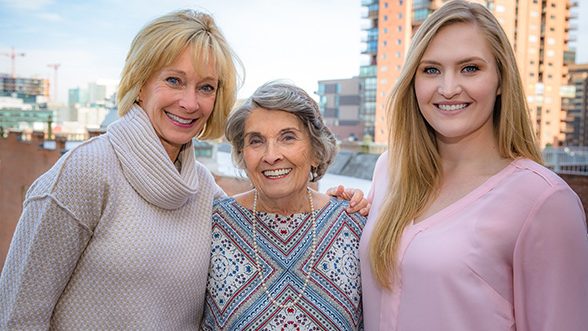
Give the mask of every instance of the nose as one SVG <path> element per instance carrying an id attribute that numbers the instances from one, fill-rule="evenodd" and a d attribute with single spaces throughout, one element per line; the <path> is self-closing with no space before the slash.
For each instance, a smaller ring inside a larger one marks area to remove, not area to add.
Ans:
<path id="1" fill-rule="evenodd" d="M 280 148 L 277 142 L 275 141 L 269 141 L 267 145 L 266 150 L 264 156 L 264 161 L 269 164 L 273 165 L 279 161 L 283 158 Z"/>
<path id="2" fill-rule="evenodd" d="M 180 106 L 188 112 L 194 112 L 198 110 L 199 108 L 198 97 L 196 92 L 190 89 L 185 89 L 180 93 L 182 93 L 180 97 L 179 104 Z"/>
<path id="3" fill-rule="evenodd" d="M 443 76 L 438 87 L 438 93 L 448 99 L 460 94 L 463 91 L 460 80 L 454 75 L 449 73 Z"/>

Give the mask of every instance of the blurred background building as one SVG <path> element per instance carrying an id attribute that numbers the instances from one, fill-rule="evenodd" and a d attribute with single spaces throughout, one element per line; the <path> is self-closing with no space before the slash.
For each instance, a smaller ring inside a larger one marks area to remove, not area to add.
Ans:
<path id="1" fill-rule="evenodd" d="M 477 0 L 493 12 L 504 29 L 514 49 L 530 107 L 536 135 L 541 146 L 559 146 L 565 143 L 566 124 L 566 109 L 562 107 L 560 91 L 565 90 L 569 80 L 568 65 L 574 62 L 574 52 L 570 50 L 569 43 L 575 38 L 569 33 L 577 27 L 571 22 L 578 17 L 571 9 L 577 5 L 577 1 L 563 0 Z M 446 1 L 438 0 L 361 0 L 364 7 L 364 17 L 368 22 L 364 30 L 365 46 L 363 53 L 368 57 L 367 63 L 359 69 L 363 84 L 362 95 L 362 112 L 366 121 L 365 128 L 371 128 L 372 124 L 366 123 L 372 120 L 371 114 L 376 114 L 373 118 L 373 126 L 375 142 L 386 143 L 385 116 L 385 100 L 397 79 L 404 61 L 410 40 L 414 32 L 423 21 Z"/>

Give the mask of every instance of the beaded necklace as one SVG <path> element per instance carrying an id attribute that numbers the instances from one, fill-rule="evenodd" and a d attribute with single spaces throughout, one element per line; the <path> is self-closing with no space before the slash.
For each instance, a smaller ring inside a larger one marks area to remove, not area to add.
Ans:
<path id="1" fill-rule="evenodd" d="M 279 303 L 269 292 L 263 276 L 262 269 L 260 265 L 260 260 L 257 241 L 257 203 L 258 193 L 256 189 L 254 190 L 253 211 L 253 245 L 255 256 L 255 263 L 258 270 L 262 287 L 267 296 L 273 304 L 283 309 L 292 307 L 298 303 L 307 287 L 311 271 L 306 274 L 303 286 L 301 290 L 294 301 L 289 303 L 283 304 Z M 313 265 L 316 251 L 316 219 L 314 213 L 314 208 L 312 194 L 309 188 L 307 186 L 307 190 L 310 206 L 310 214 L 312 222 L 312 251 L 310 261 L 310 265 Z"/>

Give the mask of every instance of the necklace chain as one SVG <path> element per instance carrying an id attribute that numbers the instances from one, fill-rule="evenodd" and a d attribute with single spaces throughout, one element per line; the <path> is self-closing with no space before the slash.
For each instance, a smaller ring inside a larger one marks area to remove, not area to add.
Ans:
<path id="1" fill-rule="evenodd" d="M 279 303 L 270 293 L 264 279 L 259 256 L 257 240 L 257 203 L 258 193 L 256 189 L 254 190 L 253 211 L 253 247 L 255 255 L 255 263 L 258 270 L 262 288 L 267 296 L 273 304 L 283 309 L 286 308 L 290 308 L 296 305 L 300 300 L 307 287 L 312 269 L 306 274 L 303 286 L 301 290 L 294 301 L 284 304 Z M 310 265 L 312 266 L 314 262 L 316 250 L 316 219 L 314 213 L 314 208 L 311 190 L 307 188 L 308 197 L 310 205 L 310 215 L 312 223 L 312 251 L 310 259 Z"/>

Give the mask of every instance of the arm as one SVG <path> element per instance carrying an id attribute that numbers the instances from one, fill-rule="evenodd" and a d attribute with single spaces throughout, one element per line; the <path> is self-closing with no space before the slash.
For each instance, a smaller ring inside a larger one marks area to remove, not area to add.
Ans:
<path id="1" fill-rule="evenodd" d="M 525 331 L 546 330 L 586 330 L 588 323 L 588 315 L 586 311 L 588 304 L 588 239 L 584 213 L 577 195 L 567 187 L 560 187 L 544 193 L 531 212 L 522 229 L 516 244 L 513 260 L 514 288 L 514 311 L 517 330 Z"/>
<path id="2" fill-rule="evenodd" d="M 50 195 L 27 198 L 24 209 L 17 226 L 0 280 L 0 329 L 4 330 L 17 329 L 35 330 L 40 329 L 48 330 L 53 310 L 65 287 L 91 235 L 90 231 L 79 223 L 68 210 L 64 209 L 61 204 Z"/>

